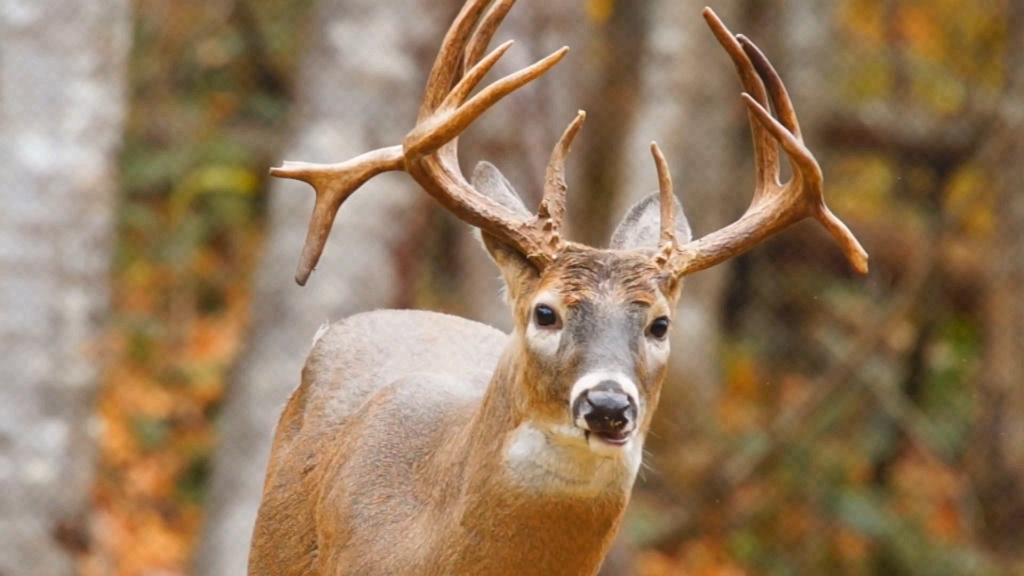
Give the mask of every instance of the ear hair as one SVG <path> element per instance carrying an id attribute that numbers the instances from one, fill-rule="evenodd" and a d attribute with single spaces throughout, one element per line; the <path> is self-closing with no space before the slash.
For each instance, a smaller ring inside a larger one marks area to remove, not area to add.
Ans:
<path id="1" fill-rule="evenodd" d="M 507 178 L 492 164 L 482 160 L 476 166 L 471 177 L 471 181 L 473 188 L 485 196 L 506 208 L 525 218 L 529 218 L 531 214 Z"/>
<path id="2" fill-rule="evenodd" d="M 480 193 L 508 209 L 525 218 L 530 218 L 531 214 L 508 180 L 493 164 L 483 161 L 478 163 L 473 172 L 471 179 L 472 186 Z M 515 249 L 498 241 L 493 237 L 475 228 L 473 234 L 478 239 L 501 270 L 507 290 L 505 299 L 510 302 L 514 295 L 511 289 L 522 273 L 537 274 L 536 270 L 526 257 Z"/>
<path id="3" fill-rule="evenodd" d="M 475 190 L 499 204 L 526 218 L 530 216 L 529 211 L 511 184 L 498 168 L 489 162 L 481 161 L 475 167 L 471 177 L 471 184 Z M 482 231 L 474 226 L 473 235 L 477 240 L 484 244 L 485 248 L 490 252 L 483 240 Z"/>
<path id="4" fill-rule="evenodd" d="M 660 192 L 653 192 L 636 203 L 630 208 L 612 236 L 610 247 L 616 250 L 645 251 L 657 250 L 660 239 Z M 675 232 L 677 239 L 680 243 L 690 242 L 692 236 L 690 227 L 678 198 L 674 197 L 675 213 Z"/>

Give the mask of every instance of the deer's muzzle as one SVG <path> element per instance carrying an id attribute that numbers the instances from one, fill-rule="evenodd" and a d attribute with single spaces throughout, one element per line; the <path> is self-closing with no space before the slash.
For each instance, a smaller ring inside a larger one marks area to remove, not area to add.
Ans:
<path id="1" fill-rule="evenodd" d="M 602 380 L 591 386 L 582 388 L 572 401 L 573 422 L 579 427 L 600 437 L 600 439 L 613 444 L 625 444 L 635 428 L 638 416 L 637 402 L 633 395 L 628 393 L 617 380 Z"/>

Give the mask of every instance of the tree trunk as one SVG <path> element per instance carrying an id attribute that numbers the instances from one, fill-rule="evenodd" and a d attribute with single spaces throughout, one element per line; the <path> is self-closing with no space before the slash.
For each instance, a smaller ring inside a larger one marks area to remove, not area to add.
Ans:
<path id="1" fill-rule="evenodd" d="M 735 177 L 737 156 L 734 144 L 740 109 L 740 85 L 728 58 L 700 17 L 704 2 L 661 0 L 652 5 L 654 11 L 642 62 L 643 72 L 636 122 L 628 139 L 625 176 L 616 214 L 621 216 L 629 205 L 657 188 L 656 171 L 648 146 L 652 140 L 658 141 L 670 162 L 679 195 L 696 236 L 704 235 L 724 226 L 739 214 L 741 180 Z M 670 375 L 663 392 L 652 447 L 657 453 L 658 468 L 677 481 L 704 466 L 693 443 L 701 425 L 695 415 L 706 414 L 718 397 L 719 383 L 718 344 L 727 267 L 721 266 L 688 279 L 679 303 L 672 339 L 673 349 Z M 714 8 L 727 24 L 737 29 L 737 1 L 717 2 Z"/>
<path id="2" fill-rule="evenodd" d="M 574 239 L 595 247 L 606 247 L 620 215 L 615 211 L 617 202 L 623 199 L 622 185 L 625 176 L 630 170 L 631 132 L 639 115 L 649 112 L 649 101 L 641 103 L 641 93 L 650 81 L 659 82 L 661 78 L 645 78 L 645 74 L 656 76 L 665 74 L 666 70 L 644 66 L 651 38 L 651 17 L 658 3 L 645 0 L 618 0 L 614 2 L 590 2 L 589 16 L 596 25 L 582 46 L 586 52 L 578 84 L 582 86 L 580 98 L 589 114 L 588 123 L 578 145 L 577 161 L 580 166 L 577 182 L 576 201 L 569 204 L 569 229 Z M 647 129 L 641 117 L 640 129 Z M 663 30 L 657 23 L 655 32 Z"/>
<path id="3" fill-rule="evenodd" d="M 1024 118 L 1024 0 L 1011 1 L 1010 38 L 1007 48 L 1008 88 L 1000 110 L 1002 121 L 993 136 L 987 155 L 992 158 L 997 182 L 993 251 L 988 258 L 991 263 L 987 307 L 987 347 L 979 387 L 980 412 L 977 428 L 976 450 L 972 450 L 972 470 L 986 517 L 988 540 L 991 545 L 1021 559 L 1020 543 L 1024 537 L 1024 386 L 1021 379 L 1024 374 L 1024 223 Z"/>
<path id="4" fill-rule="evenodd" d="M 979 426 L 984 435 L 987 460 L 980 487 L 988 504 L 988 527 L 995 540 L 1016 547 L 1024 536 L 1024 387 L 1021 382 L 1024 371 L 1024 218 L 1024 170 L 1020 161 L 1024 156 L 1024 117 L 1013 120 L 1002 155 L 994 250 L 991 259 L 987 336 L 988 342 L 981 385 L 982 417 Z M 1024 93 L 1018 95 L 1018 106 L 1024 105 Z"/>
<path id="5" fill-rule="evenodd" d="M 74 554 L 87 544 L 86 518 L 93 465 L 95 427 L 91 417 L 100 364 L 93 347 L 109 303 L 108 278 L 116 197 L 116 162 L 124 118 L 126 64 L 130 41 L 128 2 L 120 0 L 73 2 L 57 0 L 7 1 L 0 5 L 0 179 L 4 184 L 0 217 L 0 540 L 0 575 L 55 576 L 74 572 Z"/>
<path id="6" fill-rule="evenodd" d="M 815 152 L 820 162 L 825 162 L 829 151 L 823 147 L 822 125 L 839 109 L 838 93 L 841 79 L 837 77 L 837 56 L 841 54 L 837 47 L 837 14 L 842 4 L 831 0 L 775 0 L 764 5 L 765 13 L 758 28 L 763 31 L 756 40 L 773 61 L 780 72 L 795 106 L 808 148 Z M 779 54 L 774 56 L 776 46 Z"/>
<path id="7" fill-rule="evenodd" d="M 323 258 L 306 288 L 297 287 L 292 279 L 314 202 L 309 187 L 288 181 L 275 182 L 271 194 L 269 243 L 257 282 L 253 330 L 249 347 L 241 362 L 224 413 L 210 496 L 211 509 L 197 572 L 212 576 L 243 576 L 246 572 L 250 537 L 260 499 L 273 431 L 288 394 L 298 384 L 301 368 L 318 326 L 361 311 L 402 305 L 410 271 L 401 258 L 420 223 L 426 195 L 405 175 L 385 175 L 364 186 L 340 211 Z M 399 143 L 414 123 L 428 64 L 452 15 L 429 1 L 323 0 L 315 13 L 315 36 L 300 76 L 298 132 L 287 158 L 313 162 L 337 162 L 375 148 Z"/>

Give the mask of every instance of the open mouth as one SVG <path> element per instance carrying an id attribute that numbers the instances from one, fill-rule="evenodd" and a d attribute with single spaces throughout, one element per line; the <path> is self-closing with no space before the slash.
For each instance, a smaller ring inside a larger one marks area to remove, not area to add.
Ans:
<path id="1" fill-rule="evenodd" d="M 587 431 L 586 434 L 588 439 L 593 437 L 606 444 L 618 447 L 625 446 L 628 442 L 630 438 L 630 432 L 595 432 Z"/>

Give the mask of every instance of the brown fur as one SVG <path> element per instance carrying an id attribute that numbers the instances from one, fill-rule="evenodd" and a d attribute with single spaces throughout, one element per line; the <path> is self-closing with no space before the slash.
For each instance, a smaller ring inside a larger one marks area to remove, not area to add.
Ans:
<path id="1" fill-rule="evenodd" d="M 565 295 L 565 303 L 570 306 L 585 300 L 593 300 L 600 295 L 619 301 L 653 305 L 658 297 L 654 287 L 663 282 L 668 282 L 671 276 L 657 267 L 652 259 L 640 253 L 604 251 L 577 244 L 569 244 L 545 275 L 541 288 L 553 288 Z"/>
<path id="2" fill-rule="evenodd" d="M 586 356 L 577 354 L 556 369 L 532 357 L 523 335 L 531 312 L 530 301 L 539 290 L 558 290 L 572 314 L 633 305 L 656 306 L 660 289 L 657 270 L 644 255 L 573 247 L 542 275 L 530 266 L 506 262 L 502 267 L 514 293 L 515 334 L 510 337 L 483 325 L 450 316 L 414 311 L 382 311 L 356 315 L 332 327 L 315 345 L 304 367 L 301 384 L 289 400 L 277 428 L 248 569 L 252 576 L 297 576 L 382 575 L 439 576 L 443 574 L 593 576 L 610 546 L 628 501 L 628 485 L 587 495 L 528 489 L 514 483 L 502 460 L 513 433 L 525 421 L 565 419 L 567 391 Z M 657 401 L 663 369 L 654 374 L 637 370 L 648 409 L 641 427 L 645 432 Z"/>

